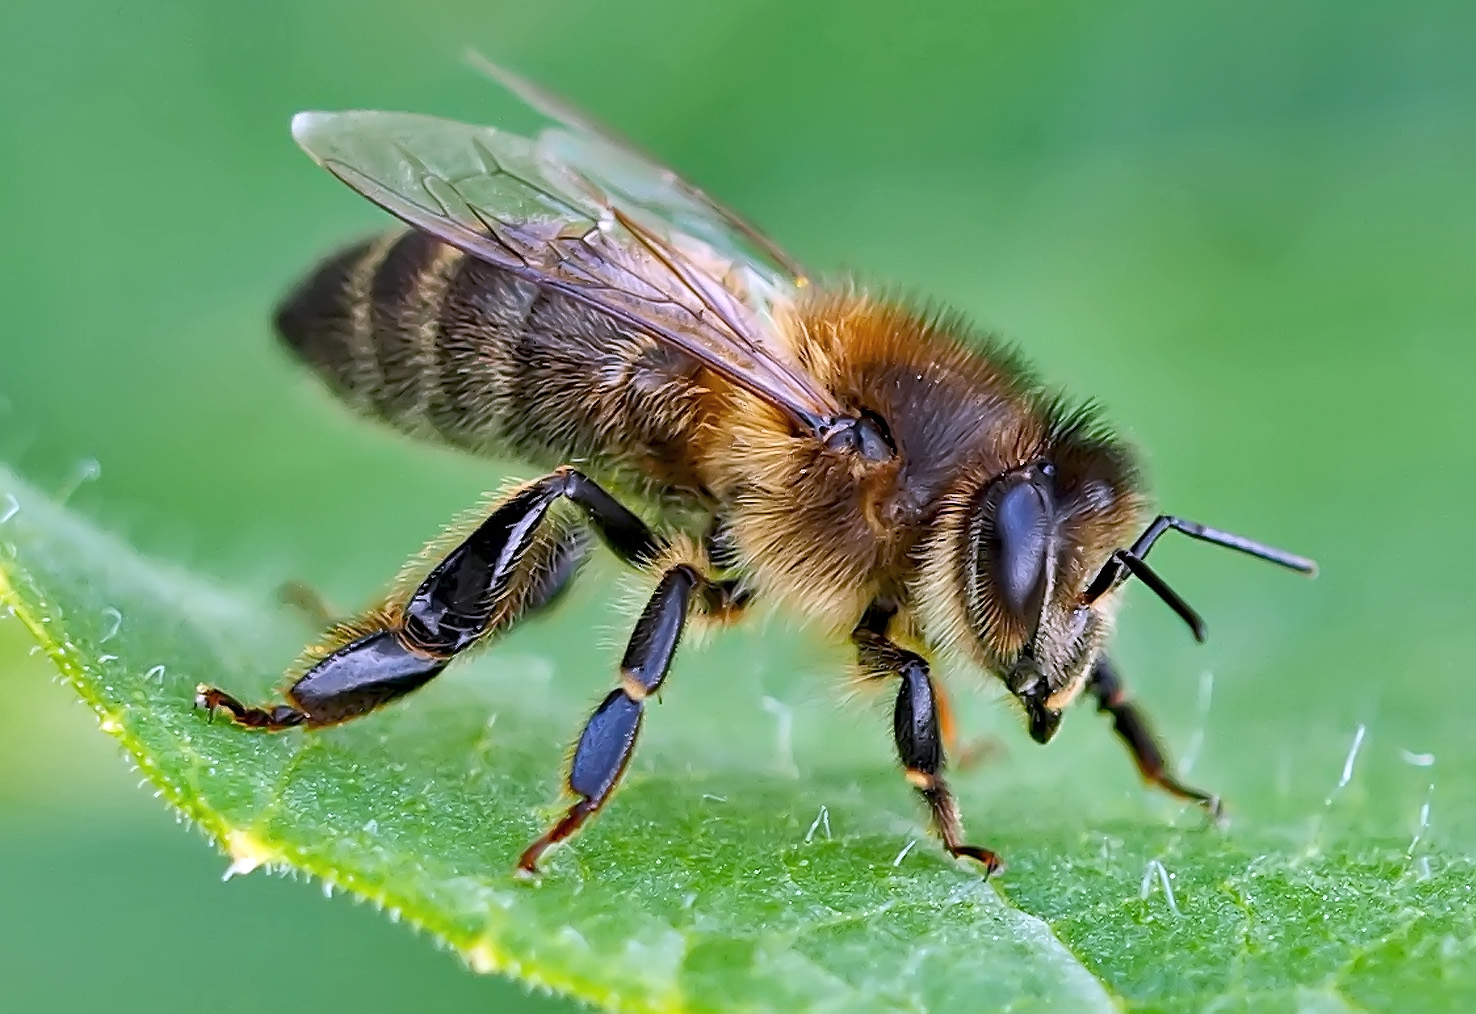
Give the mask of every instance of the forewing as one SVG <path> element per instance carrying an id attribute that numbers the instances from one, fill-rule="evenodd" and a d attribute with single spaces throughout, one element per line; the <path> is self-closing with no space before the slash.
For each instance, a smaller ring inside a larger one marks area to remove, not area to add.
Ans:
<path id="1" fill-rule="evenodd" d="M 605 190 L 616 205 L 627 209 L 644 209 L 671 224 L 674 229 L 699 240 L 753 279 L 748 285 L 774 288 L 778 294 L 807 284 L 809 274 L 798 262 L 738 213 L 721 204 L 629 141 L 562 97 L 473 52 L 468 56 L 473 65 L 534 109 L 565 128 L 544 130 L 536 141 L 553 158 L 576 169 Z M 755 297 L 762 299 L 767 294 L 758 290 Z"/>
<path id="2" fill-rule="evenodd" d="M 500 130 L 412 114 L 366 111 L 299 114 L 293 121 L 293 137 L 318 162 L 360 193 L 410 224 L 492 264 L 590 305 L 624 324 L 683 351 L 775 405 L 798 424 L 814 429 L 840 411 L 832 398 L 787 358 L 780 344 L 765 339 L 769 329 L 734 278 L 735 264 L 699 240 L 673 229 L 651 211 L 618 203 L 595 181 L 526 138 Z"/>

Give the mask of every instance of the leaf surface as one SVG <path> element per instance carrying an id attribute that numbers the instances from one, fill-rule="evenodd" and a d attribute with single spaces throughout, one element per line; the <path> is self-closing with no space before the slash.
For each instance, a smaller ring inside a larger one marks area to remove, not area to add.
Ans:
<path id="1" fill-rule="evenodd" d="M 617 1011 L 1226 1010 L 1405 1010 L 1476 1002 L 1471 885 L 1476 865 L 1456 844 L 1470 820 L 1442 835 L 1418 817 L 1433 771 L 1398 755 L 1384 728 L 1366 729 L 1350 759 L 1353 729 L 1314 736 L 1309 748 L 1331 754 L 1315 799 L 1292 787 L 1227 832 L 1204 831 L 1193 814 L 1131 789 L 1127 760 L 1083 708 L 1060 751 L 1031 752 L 1008 722 L 995 721 L 1006 752 L 958 778 L 975 837 L 1001 849 L 1012 866 L 995 884 L 943 856 L 926 835 L 887 753 L 885 716 L 836 707 L 817 671 L 838 661 L 788 634 L 731 635 L 685 650 L 622 793 L 576 844 L 553 854 L 545 879 L 531 886 L 510 877 L 513 859 L 553 811 L 563 745 L 612 677 L 586 670 L 612 652 L 578 647 L 587 609 L 539 623 L 386 712 L 336 730 L 266 736 L 207 721 L 190 703 L 201 680 L 265 698 L 305 632 L 261 593 L 227 591 L 169 565 L 145 559 L 0 471 L 0 593 L 165 799 L 224 849 L 235 874 L 261 866 L 309 874 L 431 932 L 479 971 L 500 971 Z M 1261 767 L 1253 721 L 1233 759 Z M 1452 743 L 1440 767 L 1471 762 L 1471 750 Z M 1372 805 L 1375 791 L 1399 805 Z"/>

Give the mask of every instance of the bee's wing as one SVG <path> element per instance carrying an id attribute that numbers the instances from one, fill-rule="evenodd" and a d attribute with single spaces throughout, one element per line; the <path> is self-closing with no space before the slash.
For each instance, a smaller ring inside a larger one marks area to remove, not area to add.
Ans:
<path id="1" fill-rule="evenodd" d="M 683 351 L 721 375 L 765 399 L 802 426 L 816 430 L 840 412 L 837 402 L 792 361 L 763 316 L 781 292 L 759 294 L 742 265 L 644 208 L 619 201 L 586 174 L 525 137 L 495 129 L 401 112 L 300 113 L 293 121 L 293 137 L 313 158 L 351 187 L 410 224 L 489 263 L 585 303 L 629 327 Z"/>
<path id="2" fill-rule="evenodd" d="M 680 231 L 705 243 L 724 258 L 759 276 L 762 283 L 792 287 L 807 285 L 808 274 L 802 266 L 742 216 L 712 199 L 709 195 L 564 98 L 472 51 L 467 56 L 472 65 L 537 111 L 566 129 L 547 129 L 538 136 L 538 144 L 563 163 L 571 166 L 603 188 L 618 205 L 648 209 Z"/>

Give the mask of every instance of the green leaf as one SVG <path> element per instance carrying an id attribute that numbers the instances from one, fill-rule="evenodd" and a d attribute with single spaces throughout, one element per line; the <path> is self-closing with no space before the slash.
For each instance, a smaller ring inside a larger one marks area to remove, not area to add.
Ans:
<path id="1" fill-rule="evenodd" d="M 229 592 L 173 567 L 144 559 L 0 471 L 0 592 L 161 795 L 223 848 L 236 875 L 260 866 L 303 873 L 377 904 L 442 939 L 478 971 L 500 971 L 617 1011 L 679 1011 L 1453 1009 L 1476 1002 L 1475 862 L 1461 846 L 1471 821 L 1420 821 L 1420 808 L 1470 807 L 1469 775 L 1449 794 L 1430 795 L 1434 772 L 1470 772 L 1471 747 L 1442 741 L 1436 768 L 1408 753 L 1397 713 L 1354 738 L 1354 726 L 1310 723 L 1290 754 L 1268 740 L 1285 726 L 1250 718 L 1219 752 L 1218 774 L 1243 789 L 1244 820 L 1226 833 L 1201 828 L 1195 815 L 1132 788 L 1128 761 L 1084 708 L 1058 750 L 1033 752 L 1007 719 L 965 708 L 971 729 L 997 728 L 1007 754 L 957 778 L 975 837 L 1003 851 L 1011 868 L 994 884 L 943 856 L 927 836 L 888 755 L 885 715 L 835 708 L 821 673 L 841 662 L 788 633 L 731 634 L 685 649 L 622 792 L 582 837 L 553 855 L 540 884 L 517 883 L 510 874 L 515 857 L 553 811 L 563 747 L 610 679 L 609 651 L 588 648 L 587 626 L 610 617 L 581 601 L 450 673 L 403 704 L 338 730 L 265 736 L 210 722 L 190 704 L 198 681 L 265 697 L 306 633 L 262 591 Z"/>

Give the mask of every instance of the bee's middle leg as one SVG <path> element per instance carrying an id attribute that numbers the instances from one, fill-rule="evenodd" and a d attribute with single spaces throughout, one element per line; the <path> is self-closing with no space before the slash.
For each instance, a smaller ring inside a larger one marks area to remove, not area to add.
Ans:
<path id="1" fill-rule="evenodd" d="M 523 852 L 516 866 L 523 874 L 537 874 L 540 857 L 552 846 L 569 837 L 603 807 L 615 789 L 635 749 L 644 714 L 645 700 L 659 690 L 666 676 L 696 596 L 701 593 L 705 601 L 722 596 L 688 563 L 677 563 L 666 570 L 633 629 L 620 665 L 620 686 L 608 693 L 587 721 L 577 741 L 566 777 L 566 787 L 577 799 L 555 823 Z"/>
<path id="2" fill-rule="evenodd" d="M 515 491 L 441 560 L 404 600 L 383 606 L 350 625 L 359 635 L 314 663 L 286 692 L 287 705 L 250 708 L 225 691 L 201 685 L 195 702 L 210 711 L 223 710 L 238 724 L 267 731 L 337 724 L 365 714 L 424 685 L 441 672 L 452 659 L 491 632 L 504 630 L 529 610 L 539 608 L 556 596 L 578 562 L 575 550 L 556 547 L 536 573 L 529 573 L 525 562 L 551 505 L 563 496 L 580 506 L 594 528 L 617 555 L 632 563 L 644 563 L 658 554 L 661 544 L 645 524 L 591 480 L 571 468 L 562 468 Z"/>

